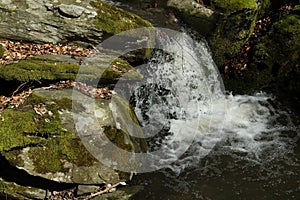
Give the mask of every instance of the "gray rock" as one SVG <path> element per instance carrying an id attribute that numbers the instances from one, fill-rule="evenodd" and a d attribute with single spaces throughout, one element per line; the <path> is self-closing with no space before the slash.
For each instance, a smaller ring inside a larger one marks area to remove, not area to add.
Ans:
<path id="1" fill-rule="evenodd" d="M 72 5 L 62 4 L 58 6 L 59 10 L 60 11 L 65 15 L 71 17 L 77 18 L 81 16 L 85 10 L 86 9 L 80 6 Z"/>
<path id="2" fill-rule="evenodd" d="M 135 27 L 151 26 L 151 24 L 137 16 L 120 9 L 113 7 L 106 3 L 99 0 L 95 1 L 89 0 L 84 1 L 72 0 L 59 0 L 55 1 L 45 0 L 26 0 L 22 1 L 16 0 L 0 0 L 0 37 L 13 40 L 18 40 L 29 41 L 37 43 L 63 43 L 75 41 L 79 42 L 84 42 L 88 44 L 98 44 L 102 41 L 103 34 L 112 34 Z M 102 12 L 104 10 L 111 10 L 113 13 Z M 122 18 L 126 19 L 126 21 L 122 22 Z"/>
<path id="3" fill-rule="evenodd" d="M 22 186 L 12 182 L 7 182 L 1 178 L 0 179 L 0 189 L 1 193 L 0 194 L 0 199 L 8 199 L 10 198 L 6 198 L 12 196 L 17 199 L 27 200 L 38 199 L 45 199 L 46 195 L 47 195 L 47 191 L 45 190 L 33 187 L 30 187 Z M 4 195 L 2 198 L 1 194 L 2 196 L 1 192 L 5 194 L 5 198 Z"/>

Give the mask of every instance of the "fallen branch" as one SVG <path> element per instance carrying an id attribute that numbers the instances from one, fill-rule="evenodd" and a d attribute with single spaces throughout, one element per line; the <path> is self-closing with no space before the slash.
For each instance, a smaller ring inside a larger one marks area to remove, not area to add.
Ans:
<path id="1" fill-rule="evenodd" d="M 106 193 L 113 192 L 115 191 L 117 186 L 122 185 L 126 185 L 126 183 L 124 182 L 118 182 L 118 183 L 111 185 L 112 184 L 108 184 L 104 187 L 106 188 L 97 192 L 95 192 L 91 194 L 84 198 L 86 199 L 84 200 L 88 200 L 97 196 L 99 196 Z"/>

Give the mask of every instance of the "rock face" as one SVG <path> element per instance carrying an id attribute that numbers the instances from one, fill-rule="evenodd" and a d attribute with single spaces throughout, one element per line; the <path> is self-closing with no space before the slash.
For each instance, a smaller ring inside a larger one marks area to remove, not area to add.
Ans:
<path id="1" fill-rule="evenodd" d="M 22 106 L 17 109 L 6 109 L 1 113 L 0 130 L 1 139 L 0 144 L 0 152 L 10 164 L 20 170 L 24 170 L 33 177 L 40 177 L 45 179 L 45 182 L 53 181 L 54 186 L 57 182 L 72 184 L 89 184 L 96 185 L 104 183 L 114 183 L 128 179 L 129 175 L 119 172 L 108 166 L 104 165 L 96 159 L 88 152 L 77 133 L 78 127 L 85 123 L 80 117 L 80 113 L 84 112 L 97 111 L 95 125 L 85 126 L 85 130 L 95 138 L 101 135 L 105 136 L 118 147 L 131 152 L 144 152 L 146 149 L 146 144 L 144 140 L 134 138 L 129 135 L 132 130 L 126 129 L 126 126 L 119 126 L 113 116 L 117 114 L 120 117 L 127 119 L 137 120 L 128 103 L 118 96 L 118 103 L 113 103 L 108 100 L 96 100 L 96 106 L 91 110 L 89 102 L 89 97 L 78 92 L 74 91 L 79 98 L 73 101 L 73 111 L 72 108 L 72 90 L 68 89 L 58 90 L 52 90 L 36 89 Z M 4 193 L 8 193 L 13 196 L 24 199 L 30 199 L 35 198 L 40 199 L 44 198 L 46 193 L 41 184 L 35 189 L 15 185 L 13 190 L 9 182 L 4 182 Z M 128 160 L 124 157 L 124 161 L 123 165 L 129 165 Z M 142 138 L 142 130 L 137 130 L 141 136 Z M 110 154 L 114 157 L 114 151 Z M 30 182 L 30 177 L 26 179 Z M 53 186 L 48 185 L 49 189 Z"/>
<path id="2" fill-rule="evenodd" d="M 54 1 L 46 0 L 26 0 L 22 1 L 16 0 L 0 0 L 0 32 L 1 38 L 5 38 L 13 40 L 20 40 L 33 42 L 50 43 L 57 43 L 74 42 L 92 44 L 99 44 L 105 34 L 113 34 L 130 29 L 147 26 L 151 26 L 151 24 L 137 16 L 112 6 L 100 0 L 91 1 L 91 0 L 82 1 L 68 0 L 60 0 Z"/>
<path id="3" fill-rule="evenodd" d="M 254 63 L 257 68 L 258 74 L 257 76 L 259 80 L 266 80 L 269 82 L 274 82 L 281 87 L 285 91 L 296 96 L 300 96 L 300 40 L 299 42 L 300 34 L 300 5 L 294 7 L 294 10 L 290 14 L 285 16 L 280 20 L 273 24 L 272 28 L 268 34 L 262 38 L 260 40 L 257 44 L 254 49 Z"/>
<path id="4" fill-rule="evenodd" d="M 251 52 L 252 55 L 249 69 L 243 76 L 238 78 L 234 77 L 228 78 L 224 78 L 223 80 L 228 89 L 238 93 L 249 94 L 262 90 L 270 92 L 284 98 L 290 97 L 297 101 L 300 96 L 300 72 L 299 68 L 300 52 L 300 45 L 299 41 L 300 33 L 300 6 L 297 4 L 289 14 L 282 15 L 280 19 L 274 23 L 269 31 L 262 37 L 258 38 Z"/>
<path id="5" fill-rule="evenodd" d="M 236 54 L 240 48 L 247 40 L 253 31 L 258 9 L 257 4 L 252 0 L 212 0 L 207 3 L 206 7 L 191 0 L 168 0 L 168 6 L 174 9 L 175 12 L 192 28 L 201 34 L 205 36 L 209 43 L 211 48 L 214 60 L 218 66 L 222 65 L 226 58 L 228 58 Z"/>

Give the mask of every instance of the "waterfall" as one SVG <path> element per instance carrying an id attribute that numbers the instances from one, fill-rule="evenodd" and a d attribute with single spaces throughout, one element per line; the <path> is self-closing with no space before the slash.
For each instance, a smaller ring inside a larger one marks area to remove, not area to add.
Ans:
<path id="1" fill-rule="evenodd" d="M 216 145 L 224 150 L 236 153 L 242 153 L 248 159 L 260 163 L 278 156 L 287 151 L 286 138 L 280 137 L 281 132 L 290 128 L 292 124 L 280 125 L 275 120 L 281 116 L 289 117 L 286 112 L 274 111 L 271 103 L 273 98 L 263 93 L 259 93 L 254 96 L 225 94 L 223 84 L 206 42 L 193 40 L 188 34 L 183 33 L 170 37 L 159 37 L 159 44 L 163 50 L 156 50 L 149 62 L 136 68 L 145 78 L 141 81 L 132 85 L 129 91 L 124 92 L 123 81 L 119 81 L 115 88 L 116 93 L 125 93 L 133 106 L 137 115 L 148 143 L 149 153 L 159 157 L 159 162 L 153 163 L 158 170 L 162 166 L 172 169 L 175 173 L 180 173 L 188 166 L 195 166 L 207 155 L 216 149 Z M 289 119 L 287 123 L 291 123 Z"/>

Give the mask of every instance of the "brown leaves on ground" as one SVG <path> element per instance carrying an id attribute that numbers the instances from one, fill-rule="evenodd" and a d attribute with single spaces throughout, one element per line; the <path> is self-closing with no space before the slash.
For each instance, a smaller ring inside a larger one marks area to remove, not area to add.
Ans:
<path id="1" fill-rule="evenodd" d="M 12 97 L 0 96 L 0 114 L 6 107 L 15 108 L 22 104 L 25 100 L 32 92 L 32 90 L 30 89 L 26 91 L 24 91 L 16 95 L 10 96 Z"/>
<path id="2" fill-rule="evenodd" d="M 57 54 L 65 55 L 69 55 L 73 57 L 76 56 L 86 56 L 91 55 L 96 53 L 97 52 L 93 49 L 89 48 L 90 49 L 84 49 L 84 48 L 69 44 L 64 45 L 62 44 L 35 44 L 23 42 L 21 41 L 15 42 L 7 40 L 0 40 L 0 45 L 1 43 L 5 51 L 1 59 L 0 57 L 0 65 L 3 64 L 9 64 L 13 62 L 14 61 L 21 60 L 25 59 L 30 56 L 43 55 L 47 54 L 50 55 L 59 55 Z"/>
<path id="3" fill-rule="evenodd" d="M 90 97 L 97 99 L 103 99 L 110 100 L 112 95 L 112 91 L 107 88 L 108 87 L 97 88 L 86 84 L 81 82 L 76 82 L 69 80 L 67 81 L 60 81 L 59 83 L 53 84 L 48 87 L 47 87 L 44 89 L 50 90 L 54 90 L 66 88 L 73 88 L 78 91 Z"/>
<path id="4" fill-rule="evenodd" d="M 112 95 L 112 92 L 108 87 L 98 88 L 80 82 L 76 82 L 68 80 L 69 81 L 61 81 L 55 84 L 52 84 L 48 87 L 44 87 L 44 89 L 51 90 L 57 90 L 67 88 L 73 88 L 78 91 L 90 97 L 97 99 L 101 99 L 110 100 Z M 20 92 L 22 93 L 14 94 L 10 97 L 4 96 L 0 96 L 0 113 L 6 108 L 16 108 L 20 106 L 32 92 L 32 91 L 33 90 L 29 89 L 27 90 Z M 42 115 L 44 114 L 43 108 L 39 107 L 35 107 L 34 109 L 37 114 Z"/>
<path id="5" fill-rule="evenodd" d="M 92 86 L 88 85 L 84 83 L 78 82 L 76 82 L 74 88 L 76 90 L 86 95 L 96 99 L 103 99 L 110 100 L 112 95 L 111 89 L 110 91 L 109 88 L 106 87 L 102 88 L 96 88 Z"/>

